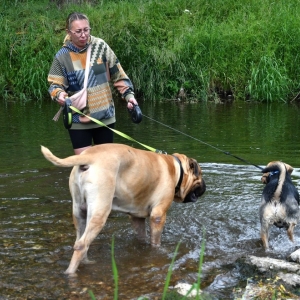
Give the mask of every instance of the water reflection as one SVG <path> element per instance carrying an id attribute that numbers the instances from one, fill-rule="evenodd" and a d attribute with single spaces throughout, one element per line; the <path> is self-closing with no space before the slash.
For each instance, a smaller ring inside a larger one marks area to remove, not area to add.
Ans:
<path id="1" fill-rule="evenodd" d="M 10 297 L 14 299 L 38 298 L 53 299 L 89 299 L 88 290 L 92 290 L 98 299 L 112 299 L 114 289 L 111 262 L 111 239 L 115 235 L 115 256 L 119 274 L 119 299 L 133 299 L 146 294 L 151 299 L 162 292 L 167 271 L 177 244 L 181 242 L 171 281 L 171 285 L 183 280 L 193 284 L 197 279 L 198 261 L 202 240 L 206 238 L 205 259 L 203 270 L 203 286 L 220 299 L 225 299 L 240 279 L 232 265 L 238 257 L 246 254 L 265 255 L 259 237 L 258 209 L 262 187 L 259 170 L 253 166 L 244 164 L 233 157 L 146 118 L 138 125 L 132 123 L 122 102 L 117 106 L 118 118 L 117 128 L 141 142 L 170 153 L 181 152 L 197 159 L 201 165 L 208 190 L 196 203 L 184 204 L 173 204 L 168 214 L 163 236 L 161 249 L 152 249 L 149 243 L 141 243 L 134 237 L 127 215 L 112 214 L 104 228 L 90 248 L 90 257 L 96 261 L 95 265 L 80 266 L 77 278 L 68 279 L 63 274 L 71 258 L 75 235 L 71 217 L 71 201 L 68 189 L 69 169 L 56 168 L 43 158 L 40 152 L 40 144 L 48 147 L 57 155 L 63 157 L 72 154 L 69 138 L 61 123 L 54 123 L 51 119 L 58 109 L 54 104 L 46 102 L 40 105 L 34 103 L 23 107 L 10 102 L 2 111 L 0 154 L 0 210 L 1 234 L 0 253 L 1 275 L 0 286 L 3 299 Z M 235 104 L 231 105 L 189 104 L 166 103 L 140 103 L 144 114 L 178 130 L 225 151 L 229 151 L 256 164 L 263 165 L 274 159 L 282 160 L 294 166 L 293 181 L 300 188 L 298 107 L 284 104 L 272 105 Z M 270 236 L 272 250 L 268 255 L 282 258 L 300 243 L 299 227 L 295 231 L 295 244 L 290 243 L 285 232 L 273 227 Z M 140 148 L 140 146 L 116 136 L 114 141 Z"/>

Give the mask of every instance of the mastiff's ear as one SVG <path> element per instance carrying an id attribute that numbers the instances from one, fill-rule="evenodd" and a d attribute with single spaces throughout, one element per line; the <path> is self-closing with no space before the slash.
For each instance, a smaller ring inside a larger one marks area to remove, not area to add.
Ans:
<path id="1" fill-rule="evenodd" d="M 199 167 L 198 163 L 195 159 L 189 158 L 189 165 L 192 170 L 193 168 L 193 173 L 197 178 L 199 175 Z"/>

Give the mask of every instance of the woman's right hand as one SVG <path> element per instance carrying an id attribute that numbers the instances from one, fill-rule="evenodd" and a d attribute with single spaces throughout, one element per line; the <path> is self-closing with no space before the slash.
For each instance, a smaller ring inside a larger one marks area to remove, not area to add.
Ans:
<path id="1" fill-rule="evenodd" d="M 58 98 L 57 97 L 57 102 L 58 102 L 60 106 L 64 106 L 65 102 L 65 98 L 69 95 L 65 92 L 60 92 Z"/>

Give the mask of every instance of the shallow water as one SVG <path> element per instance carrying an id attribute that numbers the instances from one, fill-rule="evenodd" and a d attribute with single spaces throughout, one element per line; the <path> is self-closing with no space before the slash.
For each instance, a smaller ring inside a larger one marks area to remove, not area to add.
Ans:
<path id="1" fill-rule="evenodd" d="M 45 160 L 40 152 L 40 144 L 49 147 L 54 154 L 63 157 L 72 154 L 69 138 L 61 123 L 56 124 L 51 119 L 58 108 L 47 100 L 45 103 L 20 106 L 16 103 L 9 103 L 1 110 L 0 165 L 0 217 L 1 231 L 0 254 L 0 299 L 91 299 L 87 291 L 92 290 L 97 299 L 113 299 L 114 285 L 111 258 L 112 235 L 115 240 L 115 258 L 119 275 L 119 299 L 134 299 L 146 294 L 151 299 L 160 299 L 164 286 L 166 275 L 176 247 L 180 243 L 171 279 L 171 287 L 181 281 L 196 283 L 201 245 L 205 236 L 205 252 L 202 276 L 202 288 L 219 299 L 232 299 L 232 289 L 243 281 L 234 262 L 240 257 L 248 254 L 265 256 L 259 236 L 258 210 L 262 188 L 260 170 L 251 164 L 263 166 L 272 160 L 282 160 L 294 166 L 293 179 L 296 186 L 300 187 L 299 128 L 299 106 L 286 104 L 268 105 L 242 103 L 229 105 L 161 103 L 141 103 L 142 112 L 159 123 L 145 117 L 140 125 L 132 124 L 123 102 L 117 104 L 117 129 L 129 135 L 140 142 L 171 153 L 180 152 L 197 159 L 202 168 L 208 191 L 195 203 L 185 204 L 174 203 L 169 211 L 162 238 L 162 248 L 153 250 L 148 243 L 142 243 L 134 237 L 127 215 L 112 213 L 102 231 L 90 247 L 89 257 L 97 262 L 92 265 L 80 265 L 77 278 L 68 278 L 63 273 L 70 262 L 75 236 L 71 215 L 71 201 L 68 189 L 68 180 L 70 169 L 57 168 Z M 295 231 L 295 244 L 291 243 L 282 229 L 272 228 L 270 235 L 270 256 L 283 258 L 300 245 L 299 225 Z M 114 141 L 142 148 L 137 144 L 117 136 Z M 227 151 L 250 162 L 246 163 L 222 152 Z"/>

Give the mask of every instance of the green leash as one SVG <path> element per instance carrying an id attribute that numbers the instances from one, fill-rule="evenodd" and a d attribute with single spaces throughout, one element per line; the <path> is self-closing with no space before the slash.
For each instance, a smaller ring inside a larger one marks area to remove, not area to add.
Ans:
<path id="1" fill-rule="evenodd" d="M 166 154 L 166 152 L 161 150 L 159 150 L 144 144 L 137 141 L 126 134 L 123 133 L 115 129 L 108 127 L 107 125 L 100 121 L 94 118 L 87 115 L 86 115 L 76 108 L 70 105 L 69 107 L 74 111 L 79 114 L 84 116 L 88 118 L 92 121 L 111 130 L 117 134 L 131 141 L 135 142 L 139 144 L 145 148 L 153 152 L 164 154 Z"/>

